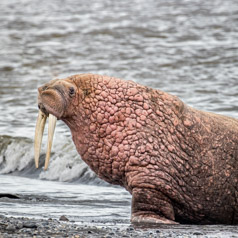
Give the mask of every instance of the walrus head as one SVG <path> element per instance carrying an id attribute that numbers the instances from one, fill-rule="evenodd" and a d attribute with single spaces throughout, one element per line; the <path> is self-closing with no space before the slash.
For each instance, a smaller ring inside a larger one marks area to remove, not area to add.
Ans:
<path id="1" fill-rule="evenodd" d="M 38 102 L 39 112 L 35 132 L 35 143 L 34 147 L 35 151 L 35 164 L 37 169 L 39 165 L 39 158 L 41 146 L 42 138 L 47 117 L 49 117 L 48 136 L 47 150 L 45 164 L 45 170 L 48 168 L 53 138 L 55 128 L 57 119 L 61 119 L 71 117 L 74 111 L 72 107 L 74 107 L 78 102 L 79 97 L 83 93 L 78 89 L 77 82 L 73 77 L 65 79 L 59 79 L 53 80 L 43 86 L 38 88 Z"/>

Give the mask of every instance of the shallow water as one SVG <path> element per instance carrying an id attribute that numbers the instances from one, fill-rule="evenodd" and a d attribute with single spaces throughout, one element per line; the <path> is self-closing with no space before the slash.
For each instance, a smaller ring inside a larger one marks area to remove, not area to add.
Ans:
<path id="1" fill-rule="evenodd" d="M 34 169 L 32 142 L 37 114 L 37 87 L 56 77 L 64 77 L 74 74 L 87 72 L 105 74 L 130 80 L 169 92 L 178 96 L 186 103 L 196 108 L 219 113 L 238 118 L 238 2 L 233 0 L 195 1 L 186 0 L 156 1 L 150 0 L 112 1 L 108 0 L 96 1 L 69 0 L 63 1 L 1 0 L 0 5 L 0 175 L 0 186 L 3 192 L 16 192 L 23 196 L 27 193 L 37 201 L 37 195 L 33 188 L 40 186 L 41 190 L 40 196 L 58 196 L 59 188 L 66 191 L 64 195 L 69 197 L 73 204 L 68 204 L 67 213 L 70 217 L 76 208 L 74 197 L 79 203 L 82 195 L 86 202 L 89 210 L 84 210 L 83 216 L 95 216 L 92 194 L 106 198 L 110 193 L 112 203 L 107 202 L 108 209 L 97 211 L 104 217 L 117 219 L 117 214 L 123 214 L 123 219 L 129 219 L 129 195 L 122 189 L 109 187 L 95 176 L 80 159 L 72 143 L 69 129 L 62 123 L 58 123 L 55 136 L 51 163 L 48 171 Z M 29 207 L 16 203 L 15 206 L 0 202 L 1 211 L 10 215 L 41 216 L 41 211 L 33 206 Z M 49 214 L 57 214 L 58 209 L 63 207 L 59 201 L 53 207 L 54 199 L 49 202 L 40 204 L 52 209 Z M 91 184 L 90 188 L 95 194 L 82 193 L 81 186 L 86 190 L 85 184 Z M 80 193 L 71 194 L 75 185 L 61 182 L 73 182 L 78 184 Z M 61 181 L 57 183 L 43 181 L 50 186 L 43 188 L 40 179 Z M 40 165 L 43 165 L 45 146 L 44 140 Z M 125 201 L 114 206 L 113 199 Z M 10 174 L 18 177 L 22 184 L 18 187 L 18 178 L 6 176 Z M 25 180 L 19 176 L 26 176 L 31 180 Z"/>
<path id="2" fill-rule="evenodd" d="M 19 199 L 13 199 L 5 197 L 0 198 L 0 210 L 2 215 L 9 216 L 38 218 L 53 219 L 58 219 L 64 214 L 70 221 L 81 222 L 90 222 L 93 220 L 99 223 L 120 220 L 120 222 L 129 223 L 130 208 L 130 197 L 128 193 L 120 188 L 108 186 L 109 187 L 94 185 L 87 185 L 71 183 L 66 183 L 50 181 L 45 181 L 37 179 L 32 179 L 14 176 L 0 175 L 1 185 L 4 189 L 4 193 L 19 196 Z"/>

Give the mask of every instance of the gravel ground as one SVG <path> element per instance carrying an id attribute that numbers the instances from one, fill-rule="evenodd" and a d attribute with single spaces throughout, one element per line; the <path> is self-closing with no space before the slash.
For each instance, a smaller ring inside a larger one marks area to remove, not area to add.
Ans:
<path id="1" fill-rule="evenodd" d="M 46 220 L 42 219 L 20 218 L 0 216 L 0 238 L 20 237 L 70 237 L 74 238 L 89 237 L 102 237 L 106 238 L 121 237 L 179 237 L 187 238 L 192 237 L 205 237 L 209 238 L 218 237 L 238 237 L 238 226 L 199 226 L 177 225 L 170 226 L 166 225 L 162 225 L 152 228 L 145 228 L 134 227 L 130 224 L 126 225 L 115 223 L 114 225 L 100 224 L 94 222 L 85 224 L 84 223 L 80 224 L 69 221 L 64 216 L 59 220 L 51 220 L 53 219 Z"/>

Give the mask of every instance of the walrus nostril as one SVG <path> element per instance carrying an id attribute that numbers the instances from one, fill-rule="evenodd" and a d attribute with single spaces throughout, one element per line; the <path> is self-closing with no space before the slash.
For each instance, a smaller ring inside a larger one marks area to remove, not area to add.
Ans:
<path id="1" fill-rule="evenodd" d="M 42 103 L 40 103 L 39 102 L 38 107 L 43 113 L 47 115 L 48 114 L 46 109 Z"/>
<path id="2" fill-rule="evenodd" d="M 38 107 L 40 110 L 44 109 L 44 106 L 41 102 L 40 104 L 39 102 Z"/>

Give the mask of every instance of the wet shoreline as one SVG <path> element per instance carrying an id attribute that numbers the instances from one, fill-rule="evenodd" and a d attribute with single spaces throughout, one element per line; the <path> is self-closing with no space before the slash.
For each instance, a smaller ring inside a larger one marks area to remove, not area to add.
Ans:
<path id="1" fill-rule="evenodd" d="M 151 228 L 145 227 L 137 227 L 130 224 L 120 224 L 120 221 L 114 221 L 114 223 L 108 224 L 98 223 L 94 221 L 90 223 L 86 222 L 76 223 L 67 219 L 67 217 L 63 216 L 58 220 L 54 219 L 37 219 L 22 217 L 17 218 L 15 217 L 8 217 L 0 215 L 0 237 L 6 238 L 23 237 L 75 237 L 73 238 L 82 237 L 103 237 L 107 238 L 118 237 L 179 237 L 183 238 L 196 237 L 205 237 L 209 238 L 218 237 L 238 237 L 238 226 L 211 225 L 209 226 L 183 225 L 160 225 Z"/>

